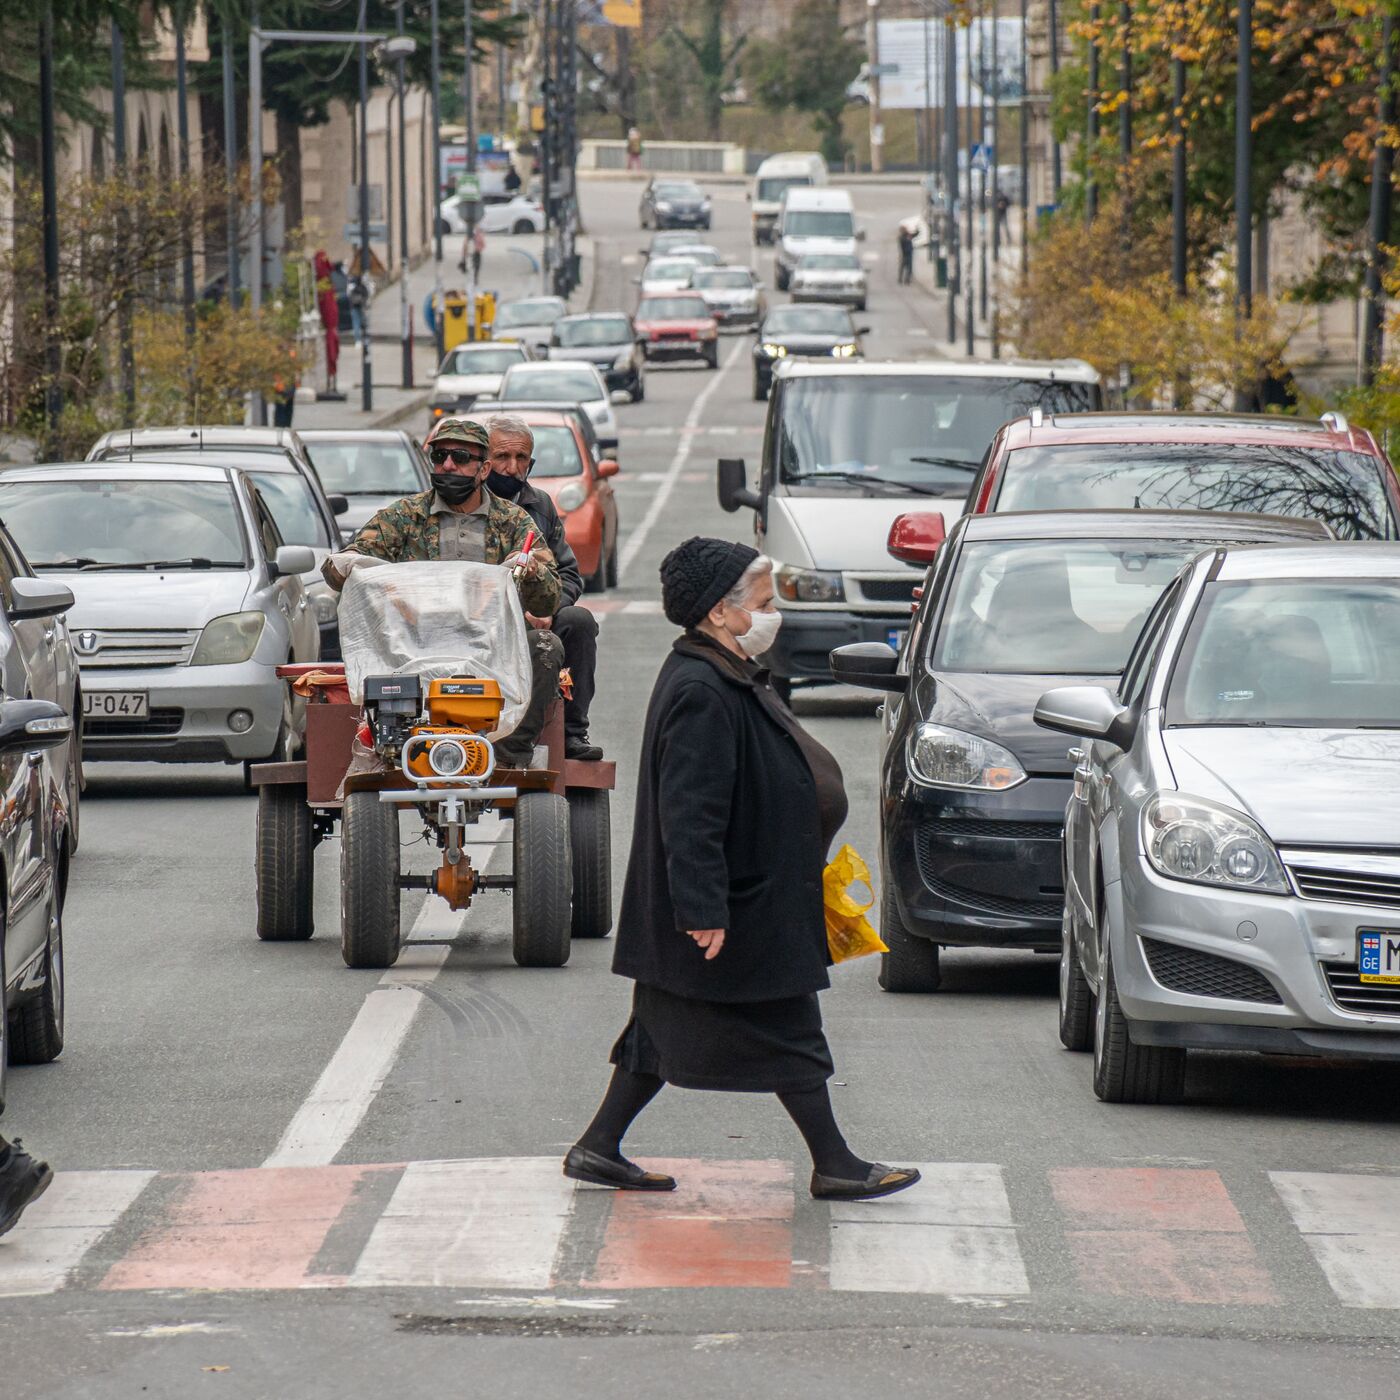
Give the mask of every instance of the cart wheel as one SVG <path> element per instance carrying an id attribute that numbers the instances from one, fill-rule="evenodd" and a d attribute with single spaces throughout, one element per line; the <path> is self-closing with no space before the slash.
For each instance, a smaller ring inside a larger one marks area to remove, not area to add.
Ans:
<path id="1" fill-rule="evenodd" d="M 515 804 L 513 954 L 519 966 L 560 967 L 567 962 L 570 951 L 572 868 L 569 828 L 569 805 L 562 795 L 544 792 L 523 793 Z"/>
<path id="2" fill-rule="evenodd" d="M 257 936 L 263 941 L 299 941 L 311 938 L 313 931 L 313 850 L 312 813 L 308 804 L 305 784 L 273 784 L 260 787 L 256 832 L 256 858 Z"/>
<path id="3" fill-rule="evenodd" d="M 397 809 L 379 801 L 377 792 L 348 793 L 343 806 L 341 857 L 341 949 L 344 962 L 351 968 L 386 968 L 396 963 L 400 950 L 400 854 Z"/>
<path id="4" fill-rule="evenodd" d="M 573 880 L 572 937 L 578 939 L 604 938 L 612 930 L 610 814 L 609 793 L 605 790 L 576 789 L 567 795 Z"/>

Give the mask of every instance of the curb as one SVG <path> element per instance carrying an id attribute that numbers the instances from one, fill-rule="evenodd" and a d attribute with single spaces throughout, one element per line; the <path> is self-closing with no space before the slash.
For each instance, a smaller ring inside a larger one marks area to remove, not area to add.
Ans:
<path id="1" fill-rule="evenodd" d="M 395 427 L 425 410 L 431 398 L 431 390 L 427 389 L 410 401 L 375 417 L 370 427 L 378 429 L 385 429 Z"/>

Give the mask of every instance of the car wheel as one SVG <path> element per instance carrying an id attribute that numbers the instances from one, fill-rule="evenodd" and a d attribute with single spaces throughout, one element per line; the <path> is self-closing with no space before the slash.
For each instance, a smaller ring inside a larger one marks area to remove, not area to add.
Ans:
<path id="1" fill-rule="evenodd" d="M 594 594 L 604 592 L 607 586 L 607 567 L 606 552 L 600 537 L 598 563 L 595 571 L 584 579 L 584 594 Z"/>
<path id="2" fill-rule="evenodd" d="M 606 573 L 606 586 L 611 589 L 619 587 L 619 566 L 616 539 L 608 555 Z"/>
<path id="3" fill-rule="evenodd" d="M 927 993 L 939 990 L 941 983 L 940 950 L 937 944 L 909 933 L 900 919 L 896 900 L 887 878 L 882 878 L 882 895 L 880 909 L 880 935 L 887 947 L 880 960 L 879 985 L 883 990 L 893 993 Z"/>
<path id="4" fill-rule="evenodd" d="M 781 264 L 775 264 L 775 283 L 777 290 L 784 292 L 789 290 L 790 279 Z"/>
<path id="5" fill-rule="evenodd" d="M 856 309 L 860 312 L 864 313 L 867 308 L 867 302 L 863 299 L 857 303 Z"/>
<path id="6" fill-rule="evenodd" d="M 1062 918 L 1061 947 L 1059 967 L 1059 1035 L 1062 1045 L 1067 1049 L 1078 1052 L 1091 1050 L 1093 1042 L 1093 995 L 1082 970 L 1075 935 L 1075 922 L 1067 896 Z"/>
<path id="7" fill-rule="evenodd" d="M 1130 1038 L 1127 1019 L 1119 1003 L 1107 938 L 1102 933 L 1101 982 L 1095 1004 L 1093 1047 L 1093 1090 L 1100 1100 L 1113 1103 L 1174 1104 L 1181 1102 L 1184 1091 L 1186 1051 L 1180 1048 L 1136 1045 Z"/>
<path id="8" fill-rule="evenodd" d="M 716 347 L 710 351 L 705 357 L 705 364 L 709 370 L 717 370 L 718 366 L 718 352 Z"/>
<path id="9" fill-rule="evenodd" d="M 527 219 L 517 219 L 511 229 L 511 233 L 518 236 L 535 232 L 536 228 L 533 222 Z"/>
<path id="10" fill-rule="evenodd" d="M 769 393 L 769 389 L 768 385 L 755 376 L 753 384 L 753 399 L 756 401 L 765 401 L 768 397 Z"/>
<path id="11" fill-rule="evenodd" d="M 40 993 L 15 1009 L 10 1034 L 9 1057 L 17 1064 L 33 1065 L 49 1063 L 58 1058 L 64 1046 L 64 972 L 62 930 L 62 899 L 55 870 L 55 882 L 51 897 L 48 940 L 44 958 L 44 983 Z"/>
<path id="12" fill-rule="evenodd" d="M 645 384 L 644 377 L 639 369 L 636 375 L 634 384 L 629 392 L 631 403 L 637 403 L 645 400 Z"/>

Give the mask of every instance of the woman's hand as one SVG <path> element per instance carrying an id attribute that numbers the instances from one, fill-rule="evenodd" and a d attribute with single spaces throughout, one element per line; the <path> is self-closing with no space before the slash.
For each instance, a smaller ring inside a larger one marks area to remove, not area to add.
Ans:
<path id="1" fill-rule="evenodd" d="M 707 929 L 705 930 L 690 930 L 689 934 L 705 952 L 705 961 L 713 960 L 720 952 L 724 943 L 725 929 Z"/>

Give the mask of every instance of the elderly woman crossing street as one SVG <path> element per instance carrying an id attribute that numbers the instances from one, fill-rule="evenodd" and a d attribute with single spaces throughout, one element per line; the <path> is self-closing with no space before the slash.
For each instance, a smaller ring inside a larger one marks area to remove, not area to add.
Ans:
<path id="1" fill-rule="evenodd" d="M 769 650 L 779 626 L 769 561 L 745 545 L 696 536 L 671 551 L 661 566 L 665 616 L 685 630 L 662 667 L 650 700 L 642 743 L 633 841 L 621 905 L 614 971 L 635 981 L 632 1015 L 612 1052 L 613 1077 L 594 1119 L 565 1159 L 564 1174 L 581 1181 L 633 1190 L 673 1190 L 673 1178 L 645 1170 L 622 1155 L 621 1141 L 635 1118 L 667 1082 L 681 1088 L 774 1093 L 799 1129 L 813 1157 L 812 1194 L 818 1198 L 857 1199 L 887 1195 L 917 1182 L 919 1172 L 866 1161 L 849 1148 L 835 1120 L 826 1082 L 834 1070 L 816 994 L 829 985 L 822 879 L 826 854 L 848 808 L 836 759 L 804 731 L 772 689 L 756 658 Z"/>

